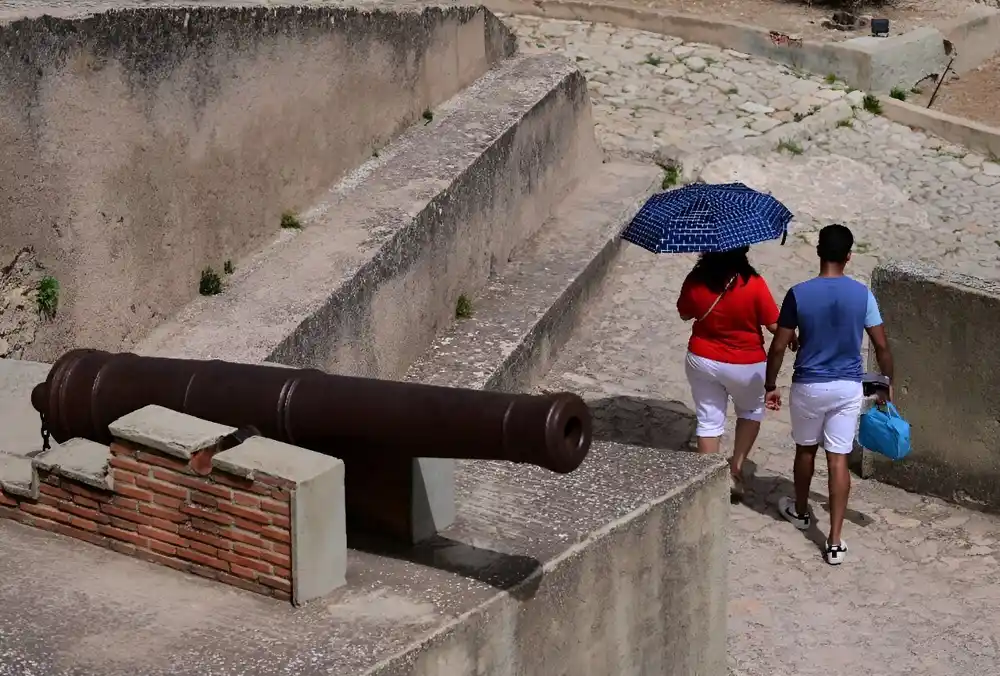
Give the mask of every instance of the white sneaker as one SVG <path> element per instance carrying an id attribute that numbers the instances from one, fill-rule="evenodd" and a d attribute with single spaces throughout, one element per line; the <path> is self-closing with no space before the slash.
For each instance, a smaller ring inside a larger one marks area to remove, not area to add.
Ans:
<path id="1" fill-rule="evenodd" d="M 799 515 L 797 512 L 794 499 L 789 497 L 782 497 L 778 503 L 778 509 L 782 516 L 800 530 L 807 530 L 811 525 L 811 517 L 808 512 L 804 515 Z"/>
<path id="2" fill-rule="evenodd" d="M 828 564 L 833 565 L 840 565 L 844 560 L 848 551 L 847 543 L 842 539 L 838 545 L 832 545 L 827 541 L 825 552 L 825 559 Z"/>

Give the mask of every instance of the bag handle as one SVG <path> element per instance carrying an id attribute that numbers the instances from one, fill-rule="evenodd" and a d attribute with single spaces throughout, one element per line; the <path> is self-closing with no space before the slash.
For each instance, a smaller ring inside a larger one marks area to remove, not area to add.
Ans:
<path id="1" fill-rule="evenodd" d="M 696 320 L 696 323 L 704 320 L 709 316 L 735 281 L 736 276 L 733 276 L 726 285 L 721 293 L 716 298 L 709 308 L 701 317 Z"/>

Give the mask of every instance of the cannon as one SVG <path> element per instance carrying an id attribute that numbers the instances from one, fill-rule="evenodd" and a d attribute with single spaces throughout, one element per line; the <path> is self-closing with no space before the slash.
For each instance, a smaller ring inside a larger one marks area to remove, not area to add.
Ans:
<path id="1" fill-rule="evenodd" d="M 377 530 L 399 534 L 406 529 L 403 500 L 412 499 L 414 462 L 418 457 L 493 460 L 532 464 L 561 474 L 575 470 L 588 454 L 592 433 L 591 411 L 579 396 L 568 393 L 530 395 L 453 388 L 328 374 L 314 369 L 151 357 L 78 348 L 65 354 L 54 363 L 45 382 L 32 389 L 32 406 L 41 414 L 44 428 L 58 443 L 77 437 L 105 444 L 111 441 L 110 425 L 122 416 L 152 404 L 342 459 L 345 463 L 348 518 L 359 517 Z"/>

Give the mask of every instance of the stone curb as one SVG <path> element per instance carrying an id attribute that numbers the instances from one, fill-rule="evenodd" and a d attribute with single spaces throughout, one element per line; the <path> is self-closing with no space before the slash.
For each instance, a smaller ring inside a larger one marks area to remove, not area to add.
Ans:
<path id="1" fill-rule="evenodd" d="M 883 116 L 890 120 L 913 128 L 917 128 L 944 139 L 950 142 L 993 157 L 1000 157 L 1000 128 L 986 125 L 963 118 L 897 100 L 890 97 L 882 97 Z"/>

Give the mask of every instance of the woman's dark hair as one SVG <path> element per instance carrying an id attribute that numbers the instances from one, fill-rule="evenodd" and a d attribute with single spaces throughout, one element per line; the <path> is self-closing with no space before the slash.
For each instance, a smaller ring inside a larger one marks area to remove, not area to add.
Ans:
<path id="1" fill-rule="evenodd" d="M 702 253 L 689 276 L 691 280 L 700 283 L 713 292 L 721 294 L 725 290 L 728 283 L 736 276 L 740 276 L 745 284 L 751 277 L 760 276 L 750 263 L 747 256 L 750 247 L 745 247 L 738 249 L 722 252 Z"/>

